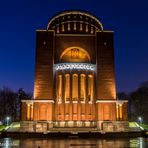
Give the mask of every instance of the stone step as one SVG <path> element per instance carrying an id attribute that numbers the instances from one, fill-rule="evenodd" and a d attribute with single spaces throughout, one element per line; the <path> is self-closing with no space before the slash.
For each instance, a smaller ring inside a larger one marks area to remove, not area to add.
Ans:
<path id="1" fill-rule="evenodd" d="M 52 128 L 48 130 L 51 131 L 95 131 L 99 129 L 96 128 L 84 128 L 80 127 L 78 128 L 74 128 L 70 127 L 72 128 Z"/>

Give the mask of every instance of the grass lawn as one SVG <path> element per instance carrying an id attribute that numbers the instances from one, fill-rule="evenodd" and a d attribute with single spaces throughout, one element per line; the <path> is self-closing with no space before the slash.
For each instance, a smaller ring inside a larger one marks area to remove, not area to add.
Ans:
<path id="1" fill-rule="evenodd" d="M 137 125 L 138 125 L 147 130 L 148 130 L 148 124 L 140 124 L 136 122 L 129 122 L 129 127 L 137 127 Z"/>
<path id="2" fill-rule="evenodd" d="M 6 127 L 6 125 L 0 125 L 0 131 L 4 130 Z"/>
<path id="3" fill-rule="evenodd" d="M 8 126 L 4 125 L 0 125 L 0 132 L 6 128 L 8 129 L 6 130 L 12 130 L 10 131 L 14 130 L 18 130 L 20 127 L 20 122 L 13 122 Z"/>
<path id="4" fill-rule="evenodd" d="M 148 130 L 148 124 L 139 124 L 140 126 L 147 130 Z"/>

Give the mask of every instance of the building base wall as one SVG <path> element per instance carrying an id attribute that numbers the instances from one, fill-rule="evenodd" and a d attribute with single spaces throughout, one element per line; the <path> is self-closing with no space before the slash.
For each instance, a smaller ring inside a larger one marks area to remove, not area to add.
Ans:
<path id="1" fill-rule="evenodd" d="M 97 129 L 104 132 L 122 132 L 129 131 L 129 122 L 127 121 L 97 121 Z"/>
<path id="2" fill-rule="evenodd" d="M 61 127 L 71 128 L 72 127 L 77 128 L 81 127 L 79 128 L 92 127 L 90 128 L 95 127 L 96 127 L 96 122 L 94 121 L 55 121 L 54 124 L 55 129 L 57 126 L 58 128 Z"/>
<path id="3" fill-rule="evenodd" d="M 23 132 L 45 132 L 52 128 L 53 128 L 53 122 L 51 121 L 42 121 L 44 122 L 40 121 L 36 122 L 37 121 L 22 121 L 20 124 L 20 131 Z"/>
<path id="4" fill-rule="evenodd" d="M 21 121 L 20 124 L 20 132 L 34 132 L 35 131 L 34 128 L 34 121 Z"/>
<path id="5" fill-rule="evenodd" d="M 93 129 L 99 132 L 125 132 L 129 131 L 129 122 L 127 121 L 54 121 L 56 122 L 50 121 L 22 121 L 20 125 L 21 125 L 20 130 L 22 132 L 40 132 L 55 131 L 59 130 L 59 128 L 66 128 L 66 131 L 72 131 L 72 128 L 75 128 L 75 130 L 77 129 L 78 131 L 82 129 L 82 128 L 86 130 L 84 131 L 87 131 L 87 128 L 95 128 Z"/>

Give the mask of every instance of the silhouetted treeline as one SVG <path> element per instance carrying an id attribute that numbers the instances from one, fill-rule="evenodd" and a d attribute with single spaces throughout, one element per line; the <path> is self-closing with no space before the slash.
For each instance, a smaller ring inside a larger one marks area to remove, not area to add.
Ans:
<path id="1" fill-rule="evenodd" d="M 141 117 L 143 121 L 143 122 L 148 123 L 148 82 L 143 82 L 145 83 L 141 83 L 140 87 L 135 91 L 131 92 L 132 93 L 127 94 L 124 92 L 118 93 L 117 96 L 119 99 L 119 100 L 123 100 L 127 99 L 129 102 L 128 101 L 128 106 L 129 120 L 132 121 L 138 121 L 138 117 Z"/>
<path id="2" fill-rule="evenodd" d="M 20 119 L 20 106 L 21 100 L 27 99 L 31 99 L 32 95 L 33 94 L 27 93 L 21 88 L 16 92 L 15 92 L 10 89 L 6 87 L 2 87 L 4 88 L 0 89 L 0 120 L 3 121 L 4 121 L 7 116 L 11 117 L 11 121 L 19 121 Z"/>

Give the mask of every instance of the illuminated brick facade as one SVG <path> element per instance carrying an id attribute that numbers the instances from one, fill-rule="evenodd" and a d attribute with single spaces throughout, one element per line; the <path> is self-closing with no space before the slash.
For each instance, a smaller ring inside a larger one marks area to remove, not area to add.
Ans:
<path id="1" fill-rule="evenodd" d="M 114 58 L 113 35 L 113 31 L 104 30 L 102 25 L 97 18 L 87 13 L 75 11 L 66 11 L 52 18 L 48 24 L 47 30 L 37 30 L 36 49 L 36 62 L 35 71 L 34 94 L 34 100 L 22 100 L 22 127 L 26 127 L 30 123 L 37 128 L 31 130 L 33 131 L 45 131 L 52 128 L 77 127 L 83 128 L 86 127 L 94 127 L 100 130 L 106 129 L 110 126 L 113 131 L 118 130 L 117 122 L 124 123 L 123 128 L 127 122 L 127 101 L 116 101 L 116 90 L 114 68 Z"/>

